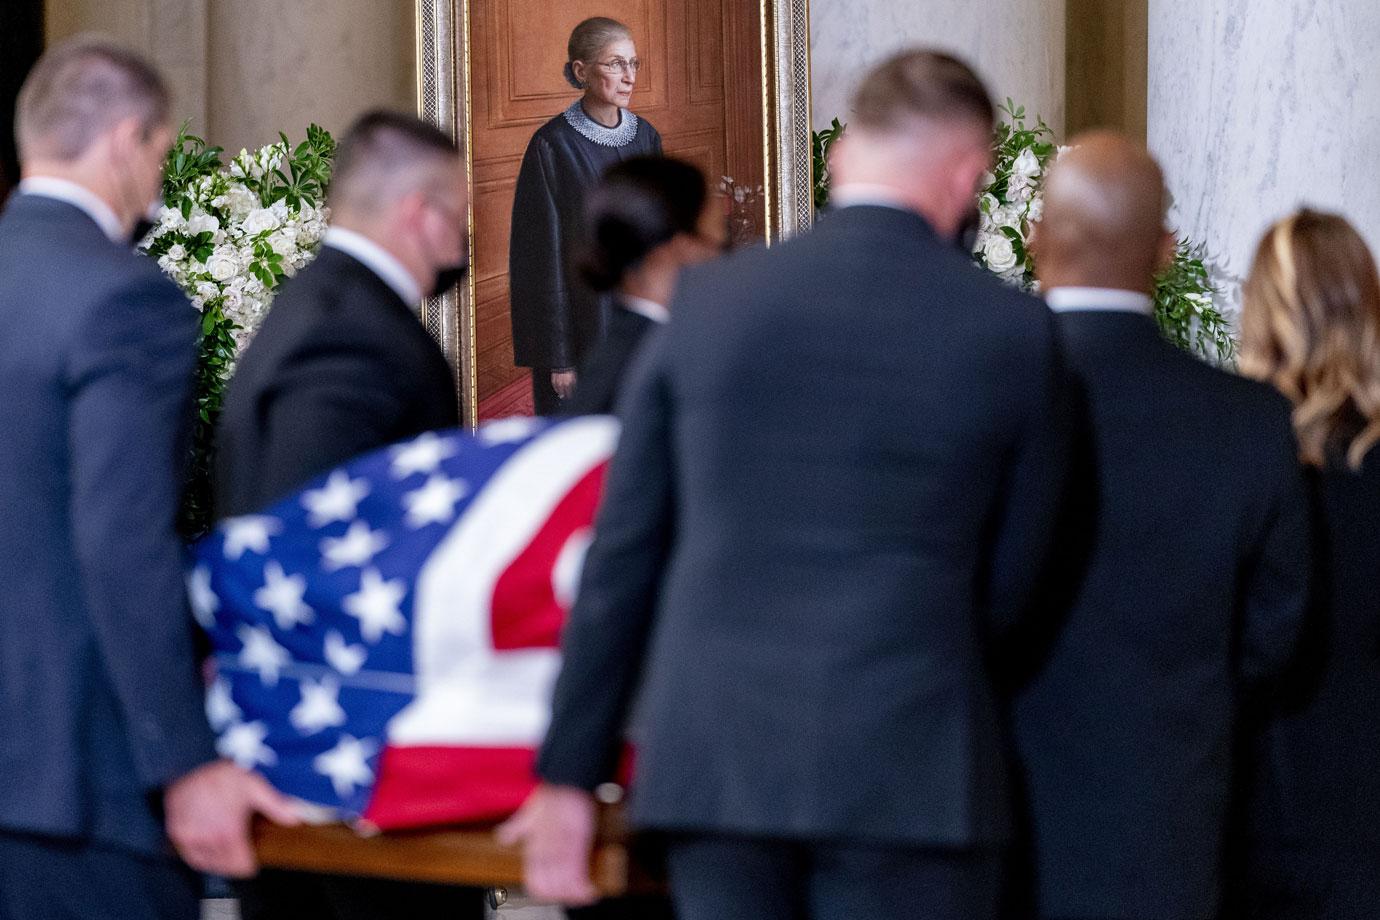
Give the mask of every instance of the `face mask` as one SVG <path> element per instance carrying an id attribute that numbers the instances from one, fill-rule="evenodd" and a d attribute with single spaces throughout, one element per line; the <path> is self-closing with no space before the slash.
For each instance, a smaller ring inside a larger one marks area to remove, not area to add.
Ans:
<path id="1" fill-rule="evenodd" d="M 468 273 L 469 266 L 467 259 L 454 265 L 443 267 L 437 270 L 431 296 L 438 297 L 445 295 L 458 286 Z"/>

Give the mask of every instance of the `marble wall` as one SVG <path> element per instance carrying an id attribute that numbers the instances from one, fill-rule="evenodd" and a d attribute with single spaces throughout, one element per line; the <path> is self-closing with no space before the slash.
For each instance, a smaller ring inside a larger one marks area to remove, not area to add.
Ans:
<path id="1" fill-rule="evenodd" d="M 1011 98 L 1042 118 L 1062 136 L 1064 122 L 1065 0 L 811 0 L 813 122 L 816 127 L 825 127 L 833 116 L 848 121 L 848 103 L 857 81 L 869 66 L 902 47 L 917 45 L 937 46 L 958 54 L 976 67 L 997 99 Z"/>
<path id="2" fill-rule="evenodd" d="M 1208 244 L 1228 274 L 1245 275 L 1258 240 L 1270 223 L 1302 203 L 1340 211 L 1360 227 L 1373 246 L 1380 246 L 1380 181 L 1376 181 L 1380 147 L 1380 6 L 1372 0 L 1150 0 L 1148 127 L 1149 144 L 1165 166 L 1175 201 L 1173 219 L 1182 232 Z"/>
<path id="3" fill-rule="evenodd" d="M 416 110 L 414 0 L 166 0 L 46 0 L 46 34 L 50 43 L 79 32 L 100 31 L 143 53 L 160 67 L 173 89 L 175 119 L 191 118 L 193 130 L 230 151 L 272 142 L 281 129 L 296 141 L 313 120 L 339 135 L 358 112 L 377 105 Z"/>

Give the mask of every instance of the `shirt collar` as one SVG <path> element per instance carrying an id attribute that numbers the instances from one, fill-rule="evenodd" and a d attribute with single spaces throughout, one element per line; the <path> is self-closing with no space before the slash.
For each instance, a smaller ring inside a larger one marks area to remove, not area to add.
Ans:
<path id="1" fill-rule="evenodd" d="M 848 183 L 838 185 L 830 190 L 829 203 L 832 208 L 843 208 L 859 206 L 873 206 L 890 208 L 910 212 L 914 210 L 903 202 L 902 197 L 893 189 L 885 185 L 868 183 Z"/>
<path id="2" fill-rule="evenodd" d="M 666 306 L 647 299 L 625 295 L 620 295 L 620 302 L 623 307 L 631 312 L 644 317 L 658 324 L 663 324 L 669 321 L 670 315 Z"/>
<path id="3" fill-rule="evenodd" d="M 127 241 L 121 222 L 112 208 L 101 198 L 88 188 L 70 180 L 49 176 L 33 176 L 22 179 L 17 190 L 22 194 L 34 195 L 61 201 L 76 207 L 89 217 L 112 242 L 118 243 Z"/>
<path id="4" fill-rule="evenodd" d="M 1153 314 L 1153 300 L 1142 292 L 1121 289 L 1084 287 L 1059 287 L 1048 290 L 1045 294 L 1047 305 L 1057 313 L 1093 311 L 1125 312 L 1149 315 Z"/>
<path id="5" fill-rule="evenodd" d="M 356 259 L 372 271 L 393 290 L 405 304 L 411 306 L 421 303 L 424 294 L 415 279 L 399 260 L 376 242 L 357 232 L 339 227 L 329 227 L 323 238 L 323 245 L 345 253 Z"/>

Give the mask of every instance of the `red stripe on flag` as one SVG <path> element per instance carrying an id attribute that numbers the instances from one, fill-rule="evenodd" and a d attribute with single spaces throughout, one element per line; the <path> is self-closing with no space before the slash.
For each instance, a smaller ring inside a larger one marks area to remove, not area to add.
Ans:
<path id="1" fill-rule="evenodd" d="M 597 509 L 608 464 L 604 462 L 591 469 L 559 502 L 531 542 L 500 575 L 495 585 L 492 600 L 492 624 L 493 646 L 496 651 L 536 648 L 558 648 L 566 611 L 557 600 L 553 583 L 553 572 L 562 549 L 576 533 L 591 526 Z"/>
<path id="2" fill-rule="evenodd" d="M 362 818 L 382 830 L 404 829 L 426 826 L 496 821 L 511 816 L 535 788 L 534 767 L 536 752 L 531 748 L 490 748 L 427 746 L 388 747 L 383 751 L 373 795 Z"/>

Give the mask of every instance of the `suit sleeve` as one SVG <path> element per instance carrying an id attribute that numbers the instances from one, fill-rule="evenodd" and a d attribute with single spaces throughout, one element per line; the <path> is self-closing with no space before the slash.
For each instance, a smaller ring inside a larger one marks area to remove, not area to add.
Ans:
<path id="1" fill-rule="evenodd" d="M 186 463 L 195 355 L 195 314 L 180 293 L 165 279 L 150 275 L 116 292 L 86 324 L 87 331 L 71 353 L 68 371 L 71 520 L 81 590 L 101 660 L 124 719 L 138 776 L 147 789 L 156 790 L 216 756 L 205 716 L 183 573 L 183 550 L 175 528 Z"/>
<path id="2" fill-rule="evenodd" d="M 1040 342 L 1032 369 L 1020 394 L 1023 398 L 1018 434 L 1010 456 L 992 530 L 987 591 L 988 626 L 991 638 L 999 642 L 1011 639 L 1042 617 L 1053 540 L 1061 519 L 1061 505 L 1067 493 L 1067 468 L 1070 460 L 1074 426 L 1069 401 L 1069 387 L 1060 354 L 1052 317 L 1044 310 L 1039 314 L 1043 327 L 1034 339 Z"/>
<path id="3" fill-rule="evenodd" d="M 266 450 L 260 464 L 267 479 L 261 494 L 278 496 L 286 494 L 315 476 L 390 441 L 405 408 L 406 392 L 400 389 L 397 371 L 381 354 L 365 347 L 350 347 L 344 342 L 329 347 L 313 348 L 296 355 L 275 380 L 262 408 Z"/>
<path id="4" fill-rule="evenodd" d="M 510 289 L 515 361 L 518 366 L 542 368 L 571 368 L 576 361 L 566 265 L 552 148 L 542 137 L 534 137 L 524 156 L 516 186 L 510 244 Z"/>
<path id="5" fill-rule="evenodd" d="M 1275 467 L 1278 471 L 1271 505 L 1266 511 L 1258 543 L 1245 562 L 1240 576 L 1241 620 L 1239 666 L 1242 679 L 1249 689 L 1261 690 L 1287 676 L 1292 677 L 1297 655 L 1308 639 L 1323 640 L 1322 635 L 1308 635 L 1309 627 L 1322 627 L 1316 614 L 1313 572 L 1314 518 L 1315 495 L 1308 476 L 1297 462 L 1295 442 L 1291 431 L 1281 431 Z"/>
<path id="6" fill-rule="evenodd" d="M 613 778 L 621 750 L 628 709 L 641 672 L 664 569 L 674 533 L 674 475 L 671 442 L 672 405 L 665 372 L 663 334 L 657 333 L 632 372 L 627 396 L 620 406 L 623 431 L 610 473 L 577 600 L 563 634 L 564 666 L 555 688 L 552 721 L 537 763 L 537 773 L 547 782 L 590 789 Z"/>

